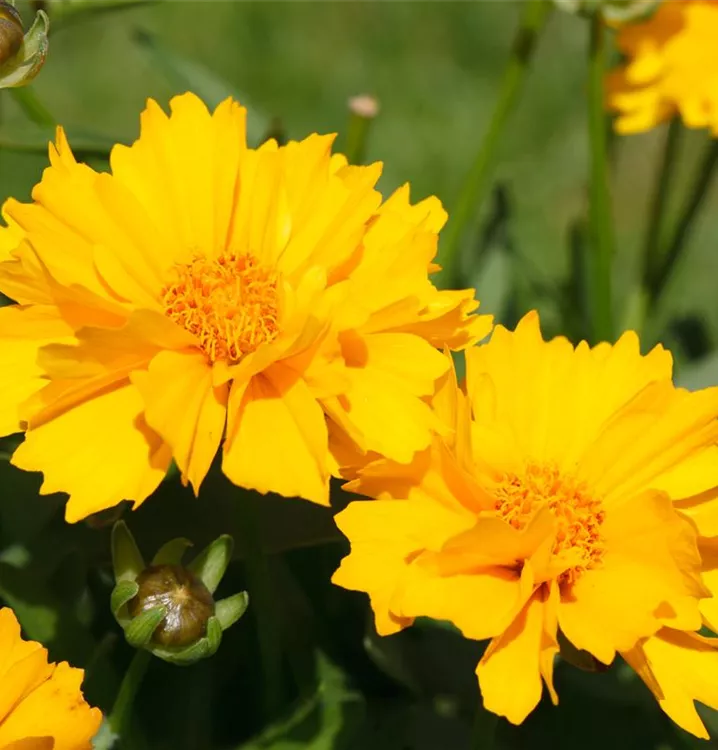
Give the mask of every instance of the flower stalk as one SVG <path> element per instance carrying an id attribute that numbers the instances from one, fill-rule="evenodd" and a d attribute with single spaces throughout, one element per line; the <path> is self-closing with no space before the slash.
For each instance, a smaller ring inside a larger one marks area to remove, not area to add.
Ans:
<path id="1" fill-rule="evenodd" d="M 525 0 L 520 23 L 514 38 L 509 59 L 500 85 L 499 96 L 486 133 L 475 158 L 473 165 L 462 186 L 457 202 L 450 213 L 450 217 L 439 252 L 438 262 L 442 267 L 441 280 L 443 288 L 454 288 L 461 285 L 462 267 L 462 241 L 473 220 L 480 212 L 488 191 L 502 136 L 517 102 L 521 88 L 531 64 L 537 44 L 548 17 L 551 6 L 547 0 Z"/>
<path id="2" fill-rule="evenodd" d="M 590 154 L 589 225 L 589 239 L 590 251 L 588 267 L 589 279 L 588 288 L 593 342 L 611 341 L 613 335 L 611 275 L 614 250 L 614 235 L 609 183 L 608 133 L 603 101 L 607 51 L 605 28 L 600 14 L 596 13 L 590 19 L 588 79 L 588 118 Z"/>

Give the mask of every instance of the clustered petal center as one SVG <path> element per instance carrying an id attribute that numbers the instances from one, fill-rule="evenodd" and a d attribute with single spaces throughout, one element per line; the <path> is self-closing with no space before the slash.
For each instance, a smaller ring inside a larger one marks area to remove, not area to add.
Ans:
<path id="1" fill-rule="evenodd" d="M 173 270 L 174 280 L 162 290 L 161 296 L 166 316 L 197 337 L 200 346 L 211 362 L 221 361 L 234 364 L 264 343 L 271 342 L 280 332 L 280 277 L 278 271 L 264 264 L 251 254 L 226 251 L 213 258 L 202 255 L 195 256 L 189 263 L 177 263 Z"/>
<path id="2" fill-rule="evenodd" d="M 560 584 L 571 584 L 587 570 L 599 566 L 605 550 L 605 545 L 601 530 L 605 517 L 602 501 L 592 495 L 585 484 L 569 474 L 561 473 L 555 465 L 529 463 L 522 475 L 507 472 L 495 491 L 495 508 L 501 518 L 518 531 L 523 529 L 541 508 L 547 507 L 557 520 L 557 530 L 552 554 L 567 565 L 557 579 Z"/>

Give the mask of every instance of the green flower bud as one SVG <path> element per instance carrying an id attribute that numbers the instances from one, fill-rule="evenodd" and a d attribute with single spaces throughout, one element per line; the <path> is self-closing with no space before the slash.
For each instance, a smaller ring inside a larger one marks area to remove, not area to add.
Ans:
<path id="1" fill-rule="evenodd" d="M 248 595 L 244 591 L 215 603 L 213 595 L 225 572 L 232 555 L 233 539 L 225 534 L 210 544 L 187 566 L 182 565 L 182 557 L 191 543 L 185 539 L 176 539 L 166 543 L 158 552 L 147 567 L 125 522 L 118 521 L 113 528 L 112 549 L 116 584 L 111 597 L 111 609 L 131 646 L 146 649 L 163 660 L 178 664 L 189 664 L 214 654 L 220 646 L 222 633 L 243 615 L 248 605 Z"/>
<path id="2" fill-rule="evenodd" d="M 11 3 L 0 0 L 0 88 L 21 86 L 30 82 L 37 74 L 44 63 L 47 54 L 48 42 L 49 19 L 42 9 L 38 11 L 33 24 L 27 34 L 23 34 L 22 20 Z"/>
<path id="3" fill-rule="evenodd" d="M 661 0 L 554 0 L 555 4 L 560 8 L 569 12 L 584 14 L 602 13 L 606 20 L 610 22 L 620 22 L 634 19 L 647 14 L 658 4 Z"/>

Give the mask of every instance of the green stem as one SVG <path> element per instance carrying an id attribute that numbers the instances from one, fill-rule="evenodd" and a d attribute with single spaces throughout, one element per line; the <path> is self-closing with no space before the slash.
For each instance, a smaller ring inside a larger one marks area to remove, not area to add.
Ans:
<path id="1" fill-rule="evenodd" d="M 611 342 L 613 335 L 611 284 L 612 262 L 614 248 L 614 241 L 609 184 L 607 122 L 604 110 L 604 79 L 607 57 L 607 49 L 605 29 L 600 14 L 595 12 L 590 23 L 588 86 L 588 118 L 591 166 L 589 220 L 590 259 L 589 264 L 589 295 L 593 341 L 607 340 Z"/>
<path id="2" fill-rule="evenodd" d="M 475 715 L 472 731 L 471 750 L 492 750 L 495 746 L 495 736 L 499 717 L 495 714 L 486 710 L 480 702 Z"/>
<path id="3" fill-rule="evenodd" d="M 358 111 L 353 104 L 350 108 L 350 118 L 347 127 L 347 132 L 345 146 L 345 155 L 349 163 L 359 165 L 364 163 L 369 132 L 375 113 L 367 112 L 365 113 Z M 371 106 L 371 101 L 364 104 L 361 103 L 356 106 Z"/>
<path id="4" fill-rule="evenodd" d="M 130 730 L 130 720 L 135 699 L 142 682 L 151 658 L 151 654 L 143 648 L 136 651 L 128 669 L 124 676 L 112 708 L 100 732 L 93 742 L 93 750 L 110 750 L 127 737 Z"/>
<path id="5" fill-rule="evenodd" d="M 662 157 L 656 176 L 642 251 L 640 278 L 628 300 L 624 314 L 621 330 L 633 329 L 640 332 L 644 325 L 648 307 L 651 284 L 660 269 L 662 258 L 660 254 L 664 243 L 662 242 L 665 232 L 668 199 L 674 176 L 683 128 L 680 118 L 674 118 L 669 125 L 666 135 Z"/>
<path id="6" fill-rule="evenodd" d="M 695 179 L 673 235 L 665 251 L 661 254 L 662 262 L 650 282 L 649 295 L 649 309 L 653 309 L 661 297 L 674 266 L 679 259 L 694 226 L 695 220 L 707 197 L 718 162 L 718 140 L 712 138 L 701 161 Z"/>
<path id="7" fill-rule="evenodd" d="M 261 531 L 254 500 L 248 493 L 243 493 L 238 498 L 237 504 L 241 513 L 242 538 L 247 578 L 247 587 L 251 603 L 250 609 L 254 616 L 257 634 L 262 671 L 263 697 L 263 706 L 267 722 L 276 717 L 282 705 L 282 650 L 277 615 L 277 611 L 268 562 L 261 540 Z"/>
<path id="8" fill-rule="evenodd" d="M 540 34 L 545 24 L 551 5 L 547 0 L 524 0 L 522 17 L 513 42 L 509 60 L 500 85 L 499 96 L 487 130 L 472 167 L 465 179 L 456 204 L 450 214 L 450 221 L 443 236 L 438 262 L 444 268 L 441 274 L 442 286 L 452 288 L 461 285 L 461 241 L 468 226 L 480 211 L 488 190 L 501 138 L 514 107 L 534 54 Z"/>
<path id="9" fill-rule="evenodd" d="M 52 115 L 45 107 L 35 94 L 32 88 L 27 86 L 23 86 L 8 89 L 9 93 L 28 118 L 37 125 L 54 128 L 56 124 L 56 120 Z"/>

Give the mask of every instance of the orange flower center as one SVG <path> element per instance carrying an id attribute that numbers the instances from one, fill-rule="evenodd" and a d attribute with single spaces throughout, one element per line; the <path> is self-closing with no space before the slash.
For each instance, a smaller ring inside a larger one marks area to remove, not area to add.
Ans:
<path id="1" fill-rule="evenodd" d="M 523 529 L 540 508 L 547 506 L 559 522 L 552 554 L 572 563 L 558 578 L 559 583 L 571 584 L 586 570 L 599 565 L 604 552 L 604 546 L 601 528 L 605 515 L 601 501 L 590 495 L 584 483 L 569 475 L 561 475 L 555 466 L 541 466 L 530 463 L 522 476 L 510 473 L 505 475 L 501 484 L 495 491 L 496 501 L 495 507 L 501 517 L 514 528 Z"/>
<path id="2" fill-rule="evenodd" d="M 175 281 L 162 290 L 162 300 L 168 317 L 197 337 L 201 347 L 211 362 L 220 361 L 236 363 L 245 355 L 254 351 L 263 343 L 272 341 L 279 334 L 279 314 L 280 300 L 278 272 L 263 265 L 253 255 L 225 252 L 215 258 L 196 257 L 189 263 L 176 265 L 174 269 Z"/>

